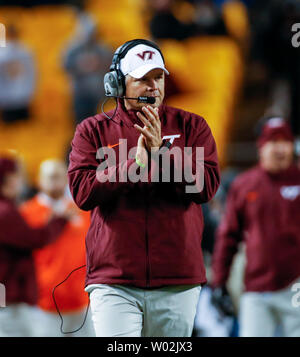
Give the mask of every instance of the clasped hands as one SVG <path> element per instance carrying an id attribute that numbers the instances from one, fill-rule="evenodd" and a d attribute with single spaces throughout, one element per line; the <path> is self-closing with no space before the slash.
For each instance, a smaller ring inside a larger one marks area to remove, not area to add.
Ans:
<path id="1" fill-rule="evenodd" d="M 143 128 L 136 124 L 134 126 L 141 134 L 138 139 L 136 157 L 136 161 L 141 167 L 145 167 L 148 163 L 148 153 L 154 152 L 158 151 L 162 144 L 161 133 L 161 124 L 158 112 L 158 108 L 154 108 L 149 105 L 142 107 L 142 112 L 137 112 L 138 118 L 143 122 L 144 126 Z"/>

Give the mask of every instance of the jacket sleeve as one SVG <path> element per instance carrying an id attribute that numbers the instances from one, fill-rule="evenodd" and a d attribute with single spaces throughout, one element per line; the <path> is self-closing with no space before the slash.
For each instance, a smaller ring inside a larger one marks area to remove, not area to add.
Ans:
<path id="1" fill-rule="evenodd" d="M 225 285 L 229 276 L 230 270 L 234 255 L 235 255 L 238 249 L 239 242 L 241 242 L 243 237 L 243 222 L 242 205 L 240 201 L 239 191 L 235 181 L 232 185 L 229 191 L 226 203 L 225 211 L 220 224 L 216 232 L 216 238 L 212 260 L 212 286 L 216 287 Z"/>
<path id="2" fill-rule="evenodd" d="M 61 233 L 67 222 L 67 220 L 63 218 L 52 218 L 47 225 L 37 228 L 33 228 L 28 225 L 17 209 L 12 205 L 5 210 L 1 212 L 0 219 L 0 225 L 1 229 L 0 236 L 0 243 L 20 248 L 31 249 L 40 248 L 54 241 Z"/>
<path id="3" fill-rule="evenodd" d="M 115 165 L 110 165 L 104 169 L 100 169 L 101 160 L 97 160 L 97 147 L 90 130 L 86 127 L 84 121 L 77 126 L 74 137 L 72 141 L 72 149 L 69 158 L 69 166 L 68 171 L 69 185 L 71 193 L 75 202 L 80 209 L 88 211 L 104 203 L 116 198 L 126 190 L 129 190 L 134 184 L 127 179 L 130 167 L 134 165 L 133 169 L 138 167 L 134 159 L 127 159 Z"/>
<path id="4" fill-rule="evenodd" d="M 218 160 L 216 144 L 210 129 L 205 120 L 198 116 L 196 119 L 198 122 L 196 127 L 191 125 L 186 145 L 186 149 L 183 151 L 175 147 L 162 151 L 161 160 L 153 159 L 151 161 L 150 179 L 153 183 L 153 177 L 159 177 L 160 181 L 169 180 L 171 184 L 176 186 L 176 191 L 187 199 L 196 203 L 205 203 L 212 199 L 216 192 L 220 184 L 220 172 Z"/>

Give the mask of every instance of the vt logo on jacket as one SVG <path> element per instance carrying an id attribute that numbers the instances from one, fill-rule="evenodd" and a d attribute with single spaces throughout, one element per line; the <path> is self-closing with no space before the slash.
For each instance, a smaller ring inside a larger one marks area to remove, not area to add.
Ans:
<path id="1" fill-rule="evenodd" d="M 177 134 L 173 135 L 166 135 L 162 137 L 162 140 L 167 139 L 171 139 L 169 140 L 170 144 L 174 144 L 173 143 L 175 139 L 176 138 L 180 138 L 180 134 Z"/>
<path id="2" fill-rule="evenodd" d="M 280 190 L 280 192 L 283 198 L 293 201 L 294 200 L 299 196 L 300 192 L 300 185 L 296 185 L 298 186 L 282 186 Z"/>

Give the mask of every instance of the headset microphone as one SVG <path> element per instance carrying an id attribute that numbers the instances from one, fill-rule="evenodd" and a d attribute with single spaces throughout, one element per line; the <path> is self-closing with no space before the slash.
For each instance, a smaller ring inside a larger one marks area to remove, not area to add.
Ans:
<path id="1" fill-rule="evenodd" d="M 156 100 L 155 97 L 153 97 L 141 96 L 137 98 L 138 102 L 142 102 L 150 104 L 154 104 Z M 134 98 L 126 98 L 129 99 L 136 99 Z"/>
<path id="2" fill-rule="evenodd" d="M 154 104 L 156 100 L 156 98 L 151 96 L 141 96 L 134 98 L 136 97 L 131 97 L 119 96 L 105 95 L 108 97 L 119 98 L 124 99 L 137 100 L 139 102 L 151 104 Z"/>
<path id="3" fill-rule="evenodd" d="M 117 98 L 126 99 L 136 100 L 139 102 L 150 104 L 154 104 L 156 100 L 156 97 L 140 96 L 136 98 L 132 97 L 119 96 L 115 96 L 106 94 L 106 97 L 111 98 L 115 98 L 116 102 L 116 108 L 111 118 L 106 112 L 105 114 L 104 108 L 105 102 L 109 99 L 107 99 L 102 103 L 101 108 L 102 112 L 106 117 L 114 122 L 114 120 L 113 119 L 116 113 L 118 107 L 118 103 Z M 115 123 L 119 124 L 116 122 L 115 122 Z"/>

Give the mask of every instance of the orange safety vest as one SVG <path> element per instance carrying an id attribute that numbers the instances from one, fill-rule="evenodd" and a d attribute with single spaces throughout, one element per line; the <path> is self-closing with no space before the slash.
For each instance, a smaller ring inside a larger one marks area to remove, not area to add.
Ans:
<path id="1" fill-rule="evenodd" d="M 52 291 L 54 287 L 65 279 L 72 270 L 85 264 L 85 236 L 88 230 L 90 223 L 90 213 L 77 209 L 78 217 L 68 223 L 57 240 L 41 249 L 35 250 L 33 254 L 34 258 L 37 277 L 39 297 L 38 300 L 38 306 L 47 311 L 56 311 L 52 296 Z M 86 268 L 75 271 L 68 280 L 58 287 L 55 291 L 55 300 L 61 312 L 72 312 L 84 308 L 88 302 L 88 296 L 84 289 Z M 26 202 L 21 207 L 21 213 L 30 226 L 37 227 L 46 224 L 52 209 L 40 201 L 38 195 Z M 76 205 L 68 199 L 68 205 Z"/>

